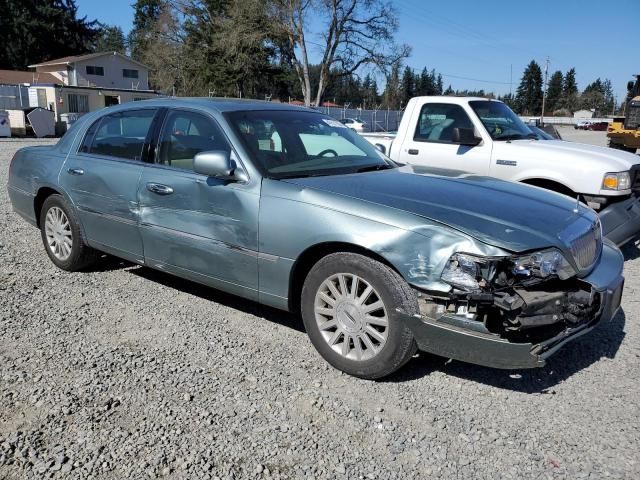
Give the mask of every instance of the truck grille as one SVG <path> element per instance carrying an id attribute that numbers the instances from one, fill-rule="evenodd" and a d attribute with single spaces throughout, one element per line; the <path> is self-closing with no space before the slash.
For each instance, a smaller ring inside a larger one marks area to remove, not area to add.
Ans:
<path id="1" fill-rule="evenodd" d="M 588 270 L 594 265 L 599 258 L 602 250 L 602 234 L 600 221 L 596 220 L 587 230 L 580 233 L 569 242 L 569 249 L 577 265 L 580 270 Z"/>
<path id="2" fill-rule="evenodd" d="M 631 168 L 630 172 L 631 188 L 634 193 L 640 194 L 640 165 L 635 165 Z"/>

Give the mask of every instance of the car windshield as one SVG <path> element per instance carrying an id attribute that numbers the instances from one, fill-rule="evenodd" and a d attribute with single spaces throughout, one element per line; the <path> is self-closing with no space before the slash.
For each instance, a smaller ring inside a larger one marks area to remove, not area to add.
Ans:
<path id="1" fill-rule="evenodd" d="M 232 126 L 243 140 L 258 167 L 265 176 L 276 179 L 328 175 L 335 175 L 392 168 L 396 166 L 363 138 L 340 122 L 318 113 L 300 111 L 274 110 L 229 112 L 226 116 Z"/>
<path id="2" fill-rule="evenodd" d="M 538 136 L 530 130 L 526 125 L 508 106 L 501 102 L 493 101 L 469 101 L 471 107 L 478 116 L 486 129 L 493 139 L 497 141 L 501 141 L 525 139 L 534 139 Z"/>

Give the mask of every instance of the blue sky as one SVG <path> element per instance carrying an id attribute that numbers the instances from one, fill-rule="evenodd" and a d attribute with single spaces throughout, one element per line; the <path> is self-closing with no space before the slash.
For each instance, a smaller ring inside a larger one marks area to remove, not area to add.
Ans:
<path id="1" fill-rule="evenodd" d="M 398 42 L 412 45 L 413 53 L 406 63 L 419 71 L 425 66 L 443 73 L 445 86 L 451 84 L 454 89 L 483 89 L 507 94 L 510 89 L 510 71 L 513 71 L 513 91 L 517 86 L 524 68 L 532 58 L 543 65 L 548 55 L 550 63 L 550 73 L 558 69 L 565 71 L 572 67 L 576 68 L 578 83 L 580 90 L 598 77 L 610 79 L 619 98 L 626 94 L 626 82 L 632 79 L 631 74 L 640 73 L 640 56 L 638 52 L 638 35 L 640 15 L 640 0 L 618 0 L 611 2 L 600 0 L 537 0 L 533 1 L 477 0 L 432 1 L 422 0 L 393 1 L 398 13 L 400 26 L 397 36 Z M 121 26 L 126 33 L 130 30 L 133 18 L 133 0 L 76 0 L 81 14 L 102 22 Z"/>

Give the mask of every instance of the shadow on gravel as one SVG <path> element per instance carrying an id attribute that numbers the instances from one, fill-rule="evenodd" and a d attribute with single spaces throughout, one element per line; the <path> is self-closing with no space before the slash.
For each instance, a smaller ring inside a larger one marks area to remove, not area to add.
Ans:
<path id="1" fill-rule="evenodd" d="M 233 295 L 166 273 L 137 265 L 129 264 L 133 266 L 126 271 L 150 281 L 199 297 L 208 301 L 215 302 L 236 310 L 259 317 L 303 333 L 305 332 L 302 322 L 298 317 L 290 313 L 270 307 Z"/>
<path id="2" fill-rule="evenodd" d="M 86 272 L 105 272 L 119 270 L 124 269 L 128 267 L 135 265 L 125 260 L 105 254 L 102 254 L 95 263 L 83 270 Z"/>
<path id="3" fill-rule="evenodd" d="M 504 389 L 534 394 L 555 394 L 554 387 L 577 372 L 586 368 L 603 358 L 614 359 L 625 336 L 624 329 L 626 317 L 622 309 L 610 322 L 601 324 L 589 333 L 567 344 L 549 359 L 545 367 L 535 369 L 517 370 L 500 370 L 454 361 L 449 362 L 444 358 L 422 353 L 415 357 L 403 368 L 391 376 L 382 380 L 382 382 L 403 382 L 424 377 L 435 371 L 440 371 L 446 374 Z"/>
<path id="4" fill-rule="evenodd" d="M 639 239 L 635 239 L 627 243 L 621 248 L 625 261 L 634 260 L 640 257 L 640 241 L 637 240 Z"/>

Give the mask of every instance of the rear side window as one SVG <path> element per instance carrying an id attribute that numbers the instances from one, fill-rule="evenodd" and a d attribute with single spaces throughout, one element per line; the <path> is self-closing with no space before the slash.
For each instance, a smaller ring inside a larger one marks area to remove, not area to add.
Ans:
<path id="1" fill-rule="evenodd" d="M 474 129 L 473 125 L 469 117 L 462 107 L 458 105 L 432 103 L 428 103 L 423 106 L 420 112 L 418 123 L 414 137 L 416 141 L 440 143 L 451 143 L 454 128 L 461 128 Z"/>
<path id="2" fill-rule="evenodd" d="M 92 125 L 87 132 L 80 150 L 85 153 L 141 161 L 142 157 L 144 144 L 156 111 L 147 109 L 119 112 L 103 117 Z"/>

